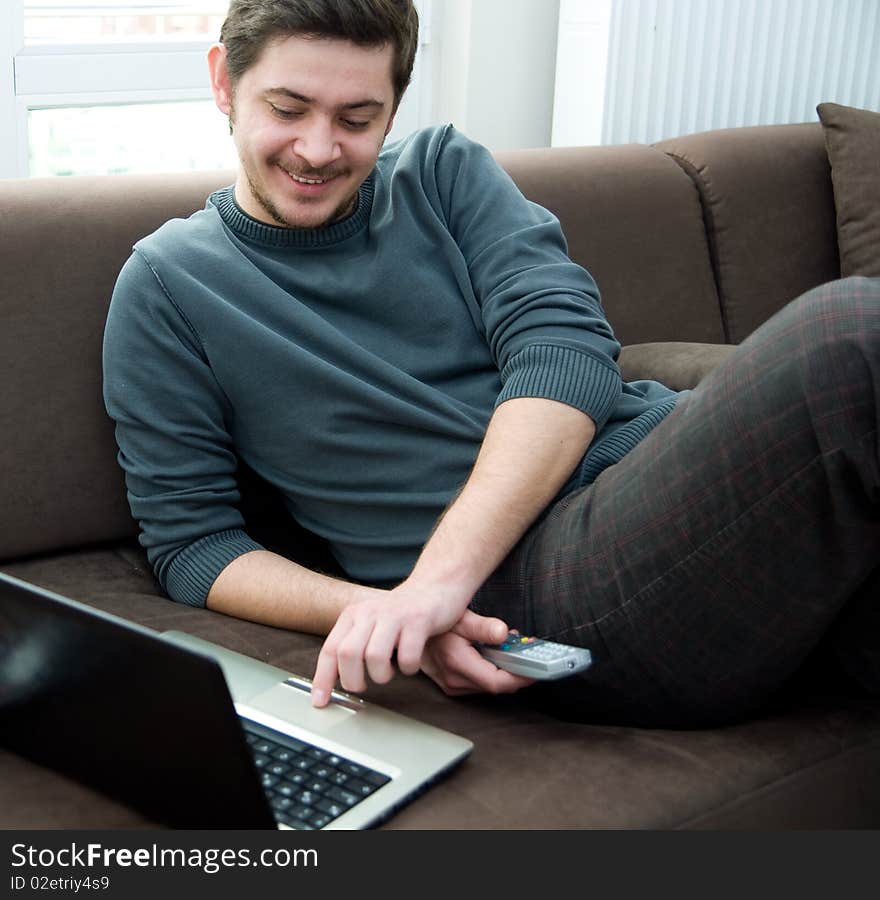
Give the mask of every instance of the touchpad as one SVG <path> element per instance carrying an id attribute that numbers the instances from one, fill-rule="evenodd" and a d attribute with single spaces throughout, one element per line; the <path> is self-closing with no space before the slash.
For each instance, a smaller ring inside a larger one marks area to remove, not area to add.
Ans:
<path id="1" fill-rule="evenodd" d="M 325 732 L 340 723 L 349 721 L 356 712 L 332 703 L 325 707 L 319 709 L 312 706 L 309 694 L 282 682 L 253 697 L 248 699 L 247 706 L 266 713 L 291 724 L 318 733 Z"/>

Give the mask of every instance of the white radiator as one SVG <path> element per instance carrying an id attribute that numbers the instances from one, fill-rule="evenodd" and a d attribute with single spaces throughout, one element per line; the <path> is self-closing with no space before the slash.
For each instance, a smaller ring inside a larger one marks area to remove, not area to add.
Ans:
<path id="1" fill-rule="evenodd" d="M 880 111 L 880 0 L 612 0 L 607 29 L 607 62 L 601 118 L 601 143 L 647 142 L 714 128 L 817 120 L 815 106 L 825 100 Z M 587 137 L 597 133 L 597 124 L 584 122 L 580 133 Z M 596 5 L 590 0 L 568 0 L 573 6 L 588 9 Z M 560 93 L 571 97 L 578 87 L 567 83 Z M 573 143 L 571 125 L 562 143 Z M 595 117 L 595 105 L 581 110 Z M 560 32 L 560 54 L 564 54 L 565 42 Z"/>

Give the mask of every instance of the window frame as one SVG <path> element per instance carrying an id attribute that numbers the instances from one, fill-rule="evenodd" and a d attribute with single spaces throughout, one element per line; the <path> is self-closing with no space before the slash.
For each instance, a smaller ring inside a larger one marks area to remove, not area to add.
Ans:
<path id="1" fill-rule="evenodd" d="M 8 0 L 0 6 L 0 66 L 0 122 L 4 123 L 4 134 L 11 128 L 11 140 L 0 141 L 0 178 L 29 177 L 28 113 L 38 109 L 115 105 L 126 103 L 154 103 L 212 99 L 205 54 L 216 38 L 197 39 L 65 44 L 26 44 L 24 38 L 24 0 Z M 424 51 L 431 42 L 431 0 L 416 0 L 421 22 L 420 42 L 412 84 L 404 99 L 391 138 L 428 123 L 431 97 L 430 55 Z"/>

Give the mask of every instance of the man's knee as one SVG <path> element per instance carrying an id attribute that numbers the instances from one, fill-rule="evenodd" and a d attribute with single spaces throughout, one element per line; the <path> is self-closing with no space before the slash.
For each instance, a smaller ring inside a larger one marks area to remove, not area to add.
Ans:
<path id="1" fill-rule="evenodd" d="M 840 329 L 844 333 L 865 331 L 876 340 L 880 321 L 880 279 L 854 276 L 825 283 L 808 291 L 792 304 L 800 315 L 816 324 L 820 332 Z"/>
<path id="2" fill-rule="evenodd" d="M 880 278 L 851 277 L 821 285 L 804 294 L 791 305 L 798 338 L 798 349 L 807 366 L 807 370 L 825 383 L 836 378 L 841 388 L 855 387 L 859 383 L 876 384 L 880 376 Z"/>

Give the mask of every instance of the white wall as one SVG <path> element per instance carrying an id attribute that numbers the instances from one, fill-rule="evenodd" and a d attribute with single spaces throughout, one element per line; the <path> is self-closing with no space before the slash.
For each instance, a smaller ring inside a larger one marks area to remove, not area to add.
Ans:
<path id="1" fill-rule="evenodd" d="M 435 0 L 432 39 L 435 45 L 433 80 L 435 122 L 451 122 L 460 130 L 494 150 L 550 146 L 555 78 L 559 0 Z"/>
<path id="2" fill-rule="evenodd" d="M 559 22 L 552 137 L 552 146 L 573 146 L 601 144 L 604 112 L 609 41 L 613 0 L 560 0 Z"/>
<path id="3" fill-rule="evenodd" d="M 553 145 L 639 142 L 648 143 L 669 137 L 717 128 L 817 120 L 815 106 L 823 101 L 880 110 L 880 0 L 561 0 L 558 76 Z M 601 72 L 603 43 L 608 66 Z M 597 96 L 597 85 L 605 84 L 604 94 Z"/>

